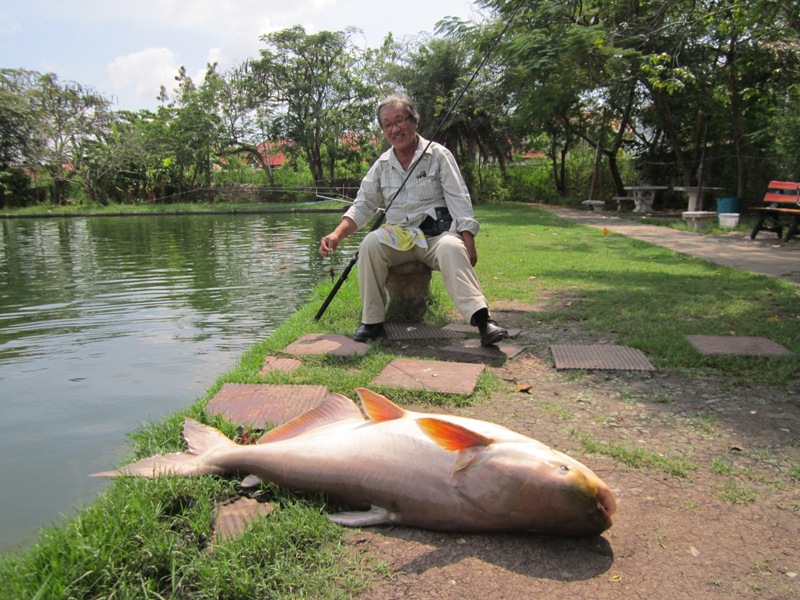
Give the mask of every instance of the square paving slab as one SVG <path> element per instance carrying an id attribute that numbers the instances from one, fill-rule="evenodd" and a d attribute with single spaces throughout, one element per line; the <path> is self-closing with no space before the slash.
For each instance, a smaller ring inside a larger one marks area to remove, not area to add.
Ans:
<path id="1" fill-rule="evenodd" d="M 523 346 L 509 342 L 505 340 L 491 346 L 485 347 L 481 346 L 479 339 L 468 339 L 456 342 L 442 349 L 439 353 L 442 357 L 455 360 L 477 362 L 503 363 L 507 360 L 516 356 L 524 350 Z"/>
<path id="2" fill-rule="evenodd" d="M 654 367 L 644 353 L 636 349 L 608 344 L 596 344 L 594 345 L 551 345 L 550 349 L 553 355 L 557 369 L 588 369 L 656 371 Z"/>
<path id="3" fill-rule="evenodd" d="M 399 340 L 414 340 L 459 338 L 464 336 L 461 332 L 450 330 L 447 327 L 443 328 L 434 327 L 430 325 L 422 323 L 385 323 L 385 329 L 387 338 L 392 341 Z"/>
<path id="4" fill-rule="evenodd" d="M 347 356 L 355 354 L 362 356 L 366 353 L 369 348 L 368 344 L 355 341 L 345 336 L 328 334 L 307 334 L 302 336 L 287 346 L 284 350 L 287 354 L 298 355 L 319 355 L 324 354 L 340 356 Z"/>
<path id="5" fill-rule="evenodd" d="M 304 413 L 317 405 L 327 396 L 328 390 L 326 386 L 316 385 L 241 384 L 226 383 L 207 405 L 206 412 L 213 415 L 221 415 L 237 425 L 250 426 L 263 429 L 267 423 L 282 424 Z"/>
<path id="6" fill-rule="evenodd" d="M 407 389 L 423 389 L 445 393 L 471 394 L 474 389 L 478 378 L 484 369 L 483 365 L 411 359 L 395 359 L 389 363 L 373 381 L 372 384 Z"/>
<path id="7" fill-rule="evenodd" d="M 793 353 L 781 345 L 764 337 L 727 336 L 688 335 L 684 337 L 703 355 L 742 355 L 765 356 L 789 356 Z"/>
<path id="8" fill-rule="evenodd" d="M 273 371 L 291 372 L 302 366 L 302 362 L 293 358 L 284 358 L 272 356 L 267 356 L 264 361 L 262 368 L 259 373 L 261 376 Z"/>
<path id="9" fill-rule="evenodd" d="M 274 507 L 269 503 L 261 503 L 256 500 L 242 497 L 230 503 L 219 506 L 211 540 L 212 545 L 226 540 L 236 538 L 243 534 L 251 522 L 258 518 L 264 517 L 274 511 Z"/>

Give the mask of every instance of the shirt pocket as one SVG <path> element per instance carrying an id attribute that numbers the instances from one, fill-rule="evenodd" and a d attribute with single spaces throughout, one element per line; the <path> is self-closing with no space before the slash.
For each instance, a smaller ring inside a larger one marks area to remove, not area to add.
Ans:
<path id="1" fill-rule="evenodd" d="M 440 178 L 436 172 L 431 173 L 430 172 L 422 174 L 414 179 L 414 192 L 420 202 L 438 201 L 443 198 L 443 190 Z"/>

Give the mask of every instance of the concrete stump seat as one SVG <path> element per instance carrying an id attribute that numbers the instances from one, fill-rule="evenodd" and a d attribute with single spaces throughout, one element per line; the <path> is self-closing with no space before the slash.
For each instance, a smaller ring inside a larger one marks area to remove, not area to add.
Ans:
<path id="1" fill-rule="evenodd" d="M 431 295 L 429 287 L 432 276 L 432 269 L 417 260 L 390 268 L 385 288 L 388 298 L 386 320 L 398 322 L 409 321 L 413 322 L 421 320 L 425 313 Z"/>

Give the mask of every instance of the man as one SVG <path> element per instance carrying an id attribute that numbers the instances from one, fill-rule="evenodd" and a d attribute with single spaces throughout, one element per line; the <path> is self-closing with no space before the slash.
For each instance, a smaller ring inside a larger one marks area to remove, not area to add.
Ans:
<path id="1" fill-rule="evenodd" d="M 407 94 L 392 94 L 379 104 L 377 112 L 378 121 L 391 148 L 379 157 L 362 181 L 357 197 L 334 231 L 322 238 L 319 251 L 323 257 L 329 256 L 342 240 L 368 223 L 380 208 L 389 204 L 384 225 L 364 237 L 359 249 L 358 268 L 363 320 L 353 337 L 357 341 L 371 341 L 383 336 L 385 313 L 385 285 L 390 267 L 417 260 L 442 273 L 443 283 L 453 303 L 465 319 L 478 328 L 483 346 L 492 345 L 508 337 L 508 332 L 490 318 L 487 301 L 481 290 L 474 268 L 478 258 L 474 238 L 480 226 L 474 218 L 470 196 L 453 155 L 443 145 L 425 140 L 418 134 L 419 114 L 413 101 Z"/>

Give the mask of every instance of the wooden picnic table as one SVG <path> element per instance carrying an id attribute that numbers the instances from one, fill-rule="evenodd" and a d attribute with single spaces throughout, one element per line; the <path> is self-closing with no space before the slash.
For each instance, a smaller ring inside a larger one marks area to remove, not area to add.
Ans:
<path id="1" fill-rule="evenodd" d="M 702 211 L 702 198 L 698 198 L 699 187 L 685 186 L 674 187 L 674 190 L 686 193 L 688 197 L 688 206 L 687 211 L 691 212 Z M 702 192 L 717 192 L 725 189 L 721 187 L 702 186 Z"/>
<path id="2" fill-rule="evenodd" d="M 644 213 L 651 212 L 656 192 L 663 190 L 667 190 L 669 186 L 640 185 L 638 186 L 625 186 L 624 189 L 632 194 L 635 206 L 632 212 L 639 213 Z"/>

